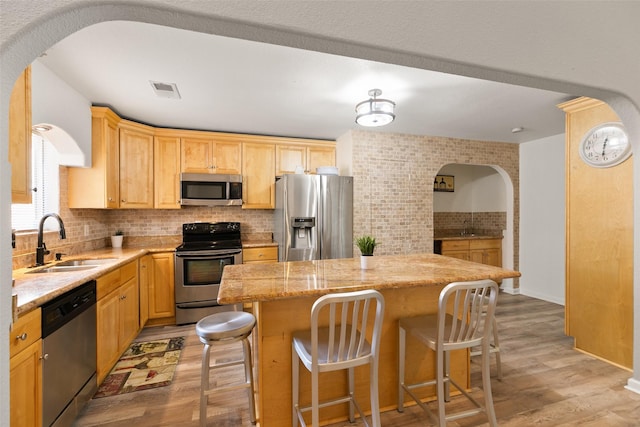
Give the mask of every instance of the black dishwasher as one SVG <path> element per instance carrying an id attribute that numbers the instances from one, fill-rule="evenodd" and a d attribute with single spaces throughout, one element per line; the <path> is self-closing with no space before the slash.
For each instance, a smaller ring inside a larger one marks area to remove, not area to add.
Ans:
<path id="1" fill-rule="evenodd" d="M 96 367 L 96 281 L 92 280 L 58 297 L 42 306 L 43 370 L 43 426 L 67 427 L 71 426 L 77 415 L 86 403 L 95 393 L 97 388 Z"/>

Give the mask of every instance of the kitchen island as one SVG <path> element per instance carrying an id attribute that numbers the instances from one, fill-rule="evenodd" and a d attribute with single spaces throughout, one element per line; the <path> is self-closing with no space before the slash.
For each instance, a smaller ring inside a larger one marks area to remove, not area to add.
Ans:
<path id="1" fill-rule="evenodd" d="M 257 322 L 253 343 L 257 369 L 257 394 L 258 422 L 265 427 L 291 426 L 291 332 L 309 328 L 311 307 L 317 298 L 328 293 L 373 289 L 380 291 L 385 298 L 385 311 L 380 352 L 379 389 L 381 411 L 396 409 L 397 402 L 397 319 L 403 317 L 437 312 L 438 297 L 442 288 L 450 282 L 489 279 L 497 281 L 520 276 L 519 272 L 433 254 L 376 256 L 374 269 L 361 270 L 359 258 L 225 266 L 218 299 L 221 304 L 243 303 L 252 305 Z M 417 367 L 410 375 L 433 378 L 432 354 L 424 358 L 425 349 L 408 338 L 408 365 Z M 346 374 L 341 371 L 321 375 L 320 400 L 340 395 L 346 388 Z M 451 369 L 453 378 L 469 387 L 469 353 L 465 350 L 452 354 Z M 369 410 L 369 388 L 368 367 L 356 368 L 356 397 L 365 411 Z M 320 412 L 321 420 L 326 423 L 347 419 L 347 405 L 327 407 Z M 300 381 L 301 403 L 310 402 L 310 375 L 302 368 Z M 427 388 L 422 396 L 429 399 L 435 392 Z"/>

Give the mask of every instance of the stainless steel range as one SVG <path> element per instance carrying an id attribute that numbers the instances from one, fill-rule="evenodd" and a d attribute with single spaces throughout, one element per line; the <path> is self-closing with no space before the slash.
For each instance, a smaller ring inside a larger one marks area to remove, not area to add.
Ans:
<path id="1" fill-rule="evenodd" d="M 221 222 L 217 223 L 200 222 L 183 224 L 183 243 L 175 250 L 175 283 L 176 321 L 177 325 L 194 323 L 206 316 L 221 311 L 230 311 L 240 309 L 235 305 L 219 305 L 217 301 L 218 292 L 223 270 L 226 265 L 242 264 L 242 248 L 240 228 L 240 222 Z"/>

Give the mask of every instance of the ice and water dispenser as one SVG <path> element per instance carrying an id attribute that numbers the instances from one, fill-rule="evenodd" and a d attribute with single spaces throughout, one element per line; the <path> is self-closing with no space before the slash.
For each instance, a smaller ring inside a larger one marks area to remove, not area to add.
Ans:
<path id="1" fill-rule="evenodd" d="M 291 247 L 298 249 L 314 249 L 316 243 L 313 238 L 313 230 L 316 224 L 315 221 L 315 217 L 294 217 L 291 222 L 293 230 L 292 231 L 292 237 Z"/>

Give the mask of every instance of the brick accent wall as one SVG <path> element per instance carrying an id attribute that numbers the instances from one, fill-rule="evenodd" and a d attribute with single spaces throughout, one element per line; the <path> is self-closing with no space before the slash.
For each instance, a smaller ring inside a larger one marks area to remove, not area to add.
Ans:
<path id="1" fill-rule="evenodd" d="M 418 252 L 432 252 L 434 226 L 433 203 L 433 181 L 435 176 L 444 165 L 455 163 L 494 166 L 503 169 L 512 182 L 514 193 L 514 268 L 518 269 L 519 211 L 519 150 L 517 144 L 468 140 L 439 137 L 386 133 L 356 130 L 351 132 L 353 151 L 352 165 L 354 180 L 354 235 L 373 234 L 381 244 L 376 250 L 376 254 L 398 254 Z"/>

